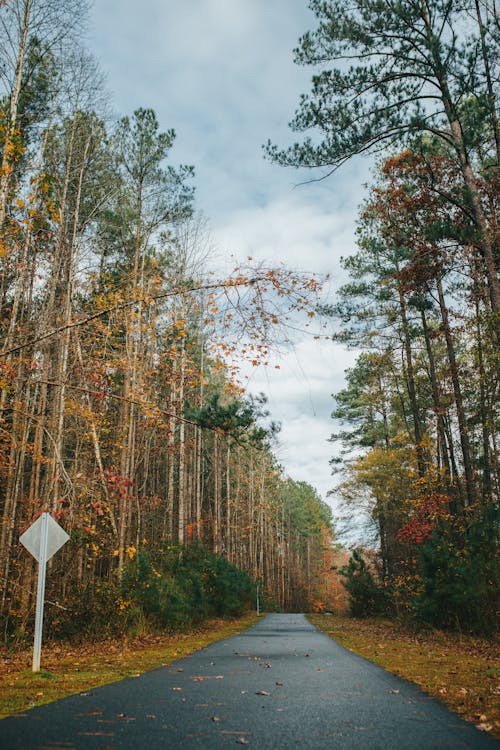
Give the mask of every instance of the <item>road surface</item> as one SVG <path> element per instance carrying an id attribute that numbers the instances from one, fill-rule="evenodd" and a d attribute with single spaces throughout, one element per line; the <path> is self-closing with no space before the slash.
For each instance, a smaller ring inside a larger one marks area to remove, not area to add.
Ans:
<path id="1" fill-rule="evenodd" d="M 7 718 L 0 722 L 0 749 L 5 750 L 165 750 L 172 748 L 220 748 L 246 746 L 253 749 L 368 750 L 499 749 L 500 743 L 470 725 L 410 684 L 346 650 L 311 625 L 302 614 L 273 614 L 265 617 L 256 626 L 242 634 L 214 644 L 170 665 Z"/>

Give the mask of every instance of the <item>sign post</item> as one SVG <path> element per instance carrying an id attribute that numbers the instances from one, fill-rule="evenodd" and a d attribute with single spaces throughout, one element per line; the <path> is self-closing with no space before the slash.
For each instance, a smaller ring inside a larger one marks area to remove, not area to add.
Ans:
<path id="1" fill-rule="evenodd" d="M 69 540 L 69 536 L 48 512 L 44 512 L 21 536 L 19 540 L 39 563 L 35 623 L 33 662 L 32 672 L 40 672 L 40 662 L 42 638 L 46 569 L 46 564 L 57 551 Z"/>

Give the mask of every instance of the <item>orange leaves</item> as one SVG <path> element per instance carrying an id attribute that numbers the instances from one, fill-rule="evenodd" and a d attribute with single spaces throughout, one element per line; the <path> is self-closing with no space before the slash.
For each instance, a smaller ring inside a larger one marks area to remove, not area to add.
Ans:
<path id="1" fill-rule="evenodd" d="M 0 362 L 0 388 L 5 389 L 9 387 L 13 383 L 15 376 L 15 371 L 13 367 L 8 363 L 4 363 Z"/>
<path id="2" fill-rule="evenodd" d="M 136 547 L 132 545 L 131 545 L 127 547 L 125 551 L 127 556 L 129 560 L 133 560 L 135 558 L 137 551 Z"/>

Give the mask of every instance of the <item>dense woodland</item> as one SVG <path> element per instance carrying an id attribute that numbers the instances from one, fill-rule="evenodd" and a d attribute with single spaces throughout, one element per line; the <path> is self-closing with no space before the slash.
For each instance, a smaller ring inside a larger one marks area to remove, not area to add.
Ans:
<path id="1" fill-rule="evenodd" d="M 20 532 L 43 510 L 50 510 L 72 537 L 50 566 L 47 618 L 53 632 L 74 633 L 80 627 L 106 628 L 144 616 L 143 608 L 176 626 L 206 614 L 232 612 L 249 605 L 258 580 L 263 598 L 278 607 L 305 608 L 326 594 L 322 572 L 330 552 L 331 513 L 311 486 L 286 478 L 271 451 L 277 427 L 269 422 L 264 399 L 246 396 L 232 363 L 245 358 L 256 366 L 266 362 L 271 348 L 286 340 L 288 319 L 310 321 L 319 282 L 281 269 L 236 267 L 225 277 L 210 269 L 210 239 L 194 205 L 194 168 L 171 161 L 174 130 L 161 131 L 154 112 L 145 108 L 114 121 L 107 116 L 98 66 L 79 43 L 85 21 L 84 3 L 71 0 L 11 0 L 0 3 L 0 144 L 3 152 L 0 179 L 0 471 L 2 618 L 5 637 L 24 632 L 33 615 L 36 566 L 18 542 Z M 230 580 L 241 591 L 230 606 L 219 598 Z M 249 575 L 244 581 L 230 563 Z"/>
<path id="2" fill-rule="evenodd" d="M 254 366 L 267 363 L 273 348 L 288 340 L 287 326 L 321 314 L 330 318 L 335 339 L 360 352 L 332 413 L 342 426 L 331 438 L 343 447 L 332 467 L 343 472 L 336 494 L 352 522 L 367 513 L 374 533 L 369 552 L 356 551 L 342 571 L 354 614 L 389 613 L 441 626 L 492 630 L 498 617 L 499 372 L 498 202 L 500 146 L 498 114 L 498 20 L 492 0 L 355 0 L 309 0 L 318 26 L 300 39 L 295 62 L 313 68 L 311 92 L 303 97 L 291 125 L 304 139 L 284 150 L 268 143 L 266 156 L 282 166 L 318 169 L 323 180 L 352 157 L 374 152 L 378 163 L 358 220 L 358 251 L 342 260 L 350 278 L 330 304 L 318 304 L 319 280 L 280 269 L 236 265 L 227 276 L 210 269 L 210 241 L 194 202 L 195 172 L 190 165 L 175 165 L 175 131 L 162 131 L 152 110 L 142 109 L 115 121 L 107 115 L 98 66 L 81 45 L 86 8 L 75 0 L 0 0 L 0 148 L 0 508 L 1 614 L 5 637 L 25 632 L 33 613 L 35 565 L 18 543 L 19 533 L 46 508 L 69 530 L 72 539 L 51 565 L 48 617 L 61 634 L 117 622 L 129 628 L 153 614 L 159 623 L 179 626 L 211 613 L 238 612 L 253 597 L 257 580 L 269 605 L 292 609 L 332 607 L 341 596 L 330 571 L 335 564 L 330 511 L 309 485 L 286 478 L 272 453 L 277 427 L 270 422 L 264 398 L 249 397 L 239 383 L 237 365 L 244 357 Z"/>
<path id="3" fill-rule="evenodd" d="M 355 613 L 390 611 L 442 626 L 490 628 L 498 624 L 500 575 L 498 563 L 499 429 L 499 325 L 498 244 L 500 136 L 498 116 L 498 49 L 500 30 L 494 2 L 479 0 L 327 1 L 311 0 L 318 27 L 301 38 L 295 61 L 314 68 L 311 92 L 303 98 L 291 126 L 296 132 L 307 133 L 304 140 L 283 151 L 269 144 L 268 155 L 283 166 L 322 167 L 321 176 L 332 173 L 351 157 L 368 152 L 377 154 L 377 169 L 358 221 L 358 251 L 342 260 L 350 281 L 339 288 L 336 301 L 326 310 L 336 321 L 335 338 L 360 352 L 355 366 L 347 372 L 347 386 L 336 395 L 333 415 L 342 425 L 331 439 L 344 447 L 333 466 L 345 470 L 339 490 L 348 519 L 368 513 L 380 552 L 377 559 L 358 550 L 345 571 Z"/>

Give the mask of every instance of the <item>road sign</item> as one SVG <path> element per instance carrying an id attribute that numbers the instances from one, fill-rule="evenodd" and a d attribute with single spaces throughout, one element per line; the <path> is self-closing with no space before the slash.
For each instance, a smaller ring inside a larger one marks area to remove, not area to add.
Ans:
<path id="1" fill-rule="evenodd" d="M 19 540 L 38 562 L 40 562 L 41 545 L 44 526 L 45 522 L 47 525 L 46 562 L 69 540 L 69 536 L 66 532 L 49 513 L 43 513 L 21 536 Z"/>
<path id="2" fill-rule="evenodd" d="M 37 593 L 33 662 L 32 672 L 40 672 L 40 662 L 43 622 L 44 596 L 45 591 L 46 565 L 47 561 L 69 540 L 69 536 L 48 512 L 44 512 L 21 536 L 19 540 L 39 563 Z"/>

